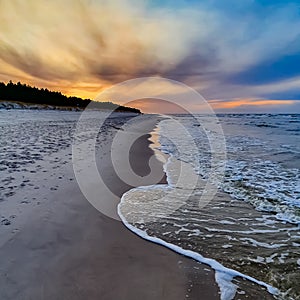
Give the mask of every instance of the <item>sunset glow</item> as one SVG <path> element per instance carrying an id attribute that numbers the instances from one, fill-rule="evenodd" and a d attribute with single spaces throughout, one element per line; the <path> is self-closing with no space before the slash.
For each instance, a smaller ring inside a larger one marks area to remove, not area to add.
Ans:
<path id="1" fill-rule="evenodd" d="M 0 2 L 0 81 L 20 81 L 28 84 L 60 91 L 67 95 L 95 99 L 100 92 L 117 83 L 130 79 L 148 76 L 158 76 L 183 82 L 194 88 L 217 109 L 228 110 L 244 107 L 246 111 L 252 107 L 282 107 L 282 111 L 299 109 L 300 90 L 299 83 L 299 72 L 295 69 L 299 62 L 298 49 L 293 41 L 300 35 L 300 19 L 295 17 L 292 3 L 282 13 L 279 7 L 257 7 L 248 3 L 244 8 L 249 18 L 256 22 L 249 24 L 236 11 L 204 1 L 201 5 L 193 1 L 189 4 L 179 1 L 177 7 L 159 4 L 154 1 L 120 0 L 110 1 L 100 0 L 88 1 L 70 0 L 62 1 L 12 0 Z M 269 18 L 269 22 L 264 24 L 258 16 L 258 11 Z M 197 110 L 197 103 L 190 104 L 188 108 Z M 144 106 L 149 107 L 148 101 Z"/>
<path id="2" fill-rule="evenodd" d="M 214 108 L 215 109 L 233 109 L 238 107 L 247 106 L 270 106 L 274 105 L 278 106 L 283 105 L 290 105 L 295 104 L 296 101 L 290 100 L 272 100 L 245 98 L 247 99 L 235 99 L 231 101 L 223 101 L 211 100 L 210 103 Z"/>

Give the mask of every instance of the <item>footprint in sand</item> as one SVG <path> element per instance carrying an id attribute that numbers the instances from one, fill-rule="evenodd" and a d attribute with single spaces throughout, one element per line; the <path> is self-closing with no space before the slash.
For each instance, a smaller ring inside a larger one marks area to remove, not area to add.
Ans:
<path id="1" fill-rule="evenodd" d="M 14 192 L 10 191 L 12 192 L 5 193 L 5 196 L 8 197 L 12 196 L 16 193 Z"/>
<path id="2" fill-rule="evenodd" d="M 11 225 L 11 221 L 8 220 L 8 219 L 4 219 L 1 221 L 1 225 L 7 225 L 5 226 Z"/>

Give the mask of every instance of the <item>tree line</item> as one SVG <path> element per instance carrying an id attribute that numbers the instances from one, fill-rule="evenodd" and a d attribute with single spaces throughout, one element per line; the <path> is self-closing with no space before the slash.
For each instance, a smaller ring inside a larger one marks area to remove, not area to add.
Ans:
<path id="1" fill-rule="evenodd" d="M 39 88 L 30 86 L 19 82 L 15 84 L 11 80 L 6 84 L 0 81 L 0 100 L 14 101 L 18 101 L 30 104 L 37 104 L 54 106 L 65 107 L 72 107 L 80 109 L 86 108 L 89 103 L 93 102 L 93 108 L 132 112 L 136 113 L 140 113 L 139 109 L 123 106 L 118 105 L 111 102 L 101 102 L 93 101 L 90 99 L 84 99 L 77 97 L 64 95 L 60 92 L 55 91 L 51 91 L 46 88 Z"/>

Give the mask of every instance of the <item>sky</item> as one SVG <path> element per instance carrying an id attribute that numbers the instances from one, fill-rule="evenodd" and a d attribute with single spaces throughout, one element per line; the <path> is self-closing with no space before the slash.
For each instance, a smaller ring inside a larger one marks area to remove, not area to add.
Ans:
<path id="1" fill-rule="evenodd" d="M 135 78 L 151 76 L 166 78 L 184 83 L 199 92 L 217 112 L 274 112 L 278 113 L 293 112 L 300 112 L 300 1 L 266 0 L 160 0 L 51 0 L 0 0 L 0 81 L 7 82 L 11 80 L 60 91 L 65 94 L 94 99 L 102 91 L 118 83 Z M 201 113 L 201 105 L 182 100 L 182 107 Z M 152 109 L 148 99 L 144 105 L 148 112 Z M 139 105 L 143 108 L 143 101 L 139 101 Z"/>

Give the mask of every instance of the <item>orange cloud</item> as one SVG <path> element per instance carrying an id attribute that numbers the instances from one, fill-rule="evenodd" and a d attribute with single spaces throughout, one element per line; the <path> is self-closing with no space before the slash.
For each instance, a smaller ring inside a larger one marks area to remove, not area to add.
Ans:
<path id="1" fill-rule="evenodd" d="M 92 99 L 97 93 L 93 94 L 90 88 L 85 92 L 83 86 L 89 83 L 95 83 L 101 86 L 123 81 L 129 78 L 158 74 L 169 71 L 189 55 L 190 46 L 198 36 L 189 29 L 196 27 L 192 25 L 196 18 L 192 19 L 186 12 L 181 12 L 177 15 L 166 13 L 163 8 L 152 9 L 150 13 L 147 1 L 131 0 L 98 1 L 80 0 L 26 0 L 12 0 L 8 1 L 0 1 L 0 80 L 20 80 L 27 83 L 35 83 L 49 88 L 53 85 L 61 86 L 61 90 L 65 92 L 67 82 L 74 85 L 74 89 L 66 90 L 70 95 L 79 92 L 80 97 L 89 95 Z"/>
<path id="2" fill-rule="evenodd" d="M 190 113 L 190 112 L 175 103 L 160 99 L 138 99 L 140 100 L 129 101 L 127 105 L 135 107 L 139 109 L 144 113 L 168 114 L 185 114 Z"/>
<path id="3" fill-rule="evenodd" d="M 216 109 L 232 109 L 245 106 L 262 106 L 283 105 L 290 105 L 295 103 L 295 101 L 291 100 L 269 100 L 265 99 L 249 98 L 234 98 L 236 99 L 229 100 L 223 101 L 225 100 L 210 100 L 209 102 L 215 110 Z"/>

